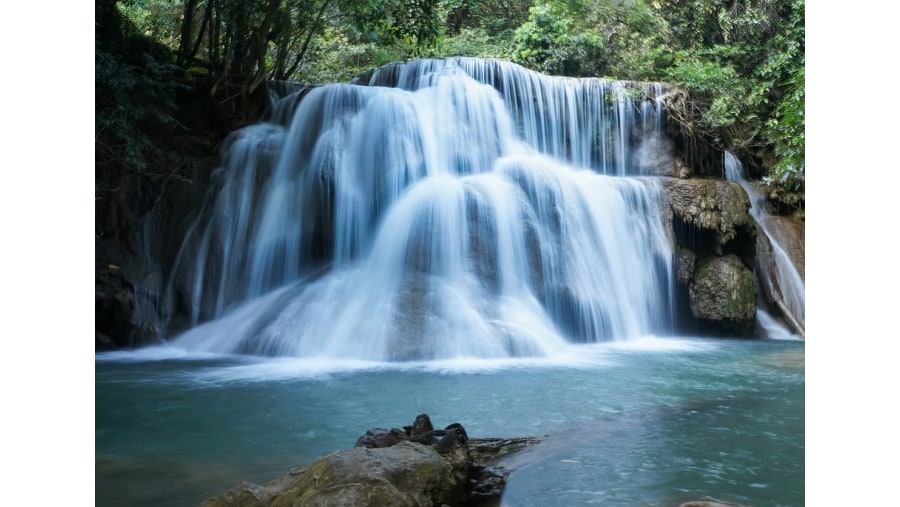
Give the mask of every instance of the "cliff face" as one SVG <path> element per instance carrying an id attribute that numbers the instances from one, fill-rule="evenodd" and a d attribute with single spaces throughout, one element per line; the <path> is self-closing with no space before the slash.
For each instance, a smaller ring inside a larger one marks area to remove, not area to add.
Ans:
<path id="1" fill-rule="evenodd" d="M 768 216 L 766 219 L 768 229 L 772 234 L 774 238 L 782 247 L 790 258 L 793 264 L 797 269 L 801 279 L 805 280 L 805 222 L 794 218 L 777 216 Z"/>
<path id="2" fill-rule="evenodd" d="M 124 159 L 108 145 L 117 141 L 104 132 L 98 133 L 95 166 L 95 350 L 101 350 L 144 345 L 158 341 L 153 321 L 167 272 L 165 267 L 180 245 L 188 217 L 200 206 L 209 179 L 218 162 L 217 148 L 223 135 L 214 128 L 207 114 L 208 98 L 203 83 L 193 83 L 190 87 L 180 88 L 169 111 L 178 121 L 178 127 L 159 128 L 152 123 L 136 122 L 125 138 L 147 148 L 131 159 Z M 137 110 L 140 94 L 133 97 L 121 96 L 105 107 Z M 98 116 L 109 113 L 98 104 Z"/>
<path id="3" fill-rule="evenodd" d="M 783 317 L 787 325 L 799 336 L 805 336 L 805 312 L 804 305 L 805 295 L 798 288 L 805 283 L 805 222 L 793 218 L 777 216 L 765 216 L 763 228 L 769 233 L 759 235 L 756 250 L 756 262 L 755 267 L 765 304 Z M 799 282 L 785 265 L 787 261 L 795 267 Z"/>

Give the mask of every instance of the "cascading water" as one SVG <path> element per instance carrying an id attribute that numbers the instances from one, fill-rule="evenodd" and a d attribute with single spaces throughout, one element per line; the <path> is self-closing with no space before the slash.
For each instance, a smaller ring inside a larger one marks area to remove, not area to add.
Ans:
<path id="1" fill-rule="evenodd" d="M 781 312 L 786 313 L 785 318 L 793 322 L 793 328 L 802 336 L 805 325 L 805 282 L 790 257 L 771 230 L 767 219 L 768 215 L 765 206 L 765 197 L 756 190 L 744 176 L 743 164 L 731 153 L 725 152 L 725 169 L 726 179 L 738 183 L 747 193 L 751 202 L 750 212 L 759 227 L 765 234 L 772 247 L 772 255 L 775 265 L 774 274 L 781 302 L 784 307 Z M 760 309 L 761 316 L 760 321 L 764 329 L 771 334 L 780 332 L 772 318 Z"/>
<path id="2" fill-rule="evenodd" d="M 658 165 L 663 117 L 660 86 L 544 76 L 505 62 L 467 58 L 398 63 L 374 71 L 350 83 L 295 90 L 275 104 L 270 120 L 235 133 L 216 176 L 216 188 L 179 251 L 167 295 L 167 313 L 188 312 L 194 328 L 172 340 L 175 345 L 197 351 L 392 361 L 467 357 L 490 358 L 551 355 L 569 343 L 619 340 L 672 331 L 674 296 L 671 243 L 659 210 L 661 187 L 650 176 Z"/>

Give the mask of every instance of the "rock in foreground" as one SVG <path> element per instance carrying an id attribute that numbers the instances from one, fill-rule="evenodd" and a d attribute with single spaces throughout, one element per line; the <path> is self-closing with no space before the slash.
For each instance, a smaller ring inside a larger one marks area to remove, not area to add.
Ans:
<path id="1" fill-rule="evenodd" d="M 454 423 L 441 430 L 433 429 L 429 417 L 422 413 L 413 424 L 401 430 L 370 429 L 358 440 L 355 448 L 332 453 L 306 467 L 292 469 L 288 475 L 264 485 L 245 482 L 223 494 L 204 501 L 202 507 L 271 506 L 450 506 L 473 505 L 482 500 L 499 498 L 505 486 L 509 472 L 501 467 L 488 466 L 497 458 L 536 443 L 536 438 L 498 439 L 469 439 L 462 425 Z"/>

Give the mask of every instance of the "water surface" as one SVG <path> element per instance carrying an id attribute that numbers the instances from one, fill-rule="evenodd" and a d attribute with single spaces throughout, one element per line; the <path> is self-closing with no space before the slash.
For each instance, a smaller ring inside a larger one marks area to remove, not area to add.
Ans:
<path id="1" fill-rule="evenodd" d="M 544 436 L 544 443 L 511 457 L 506 465 L 514 469 L 502 505 L 675 505 L 688 499 L 709 499 L 754 507 L 804 505 L 804 342 L 788 340 L 727 340 L 649 337 L 621 343 L 574 345 L 551 357 L 537 359 L 465 360 L 400 363 L 380 363 L 192 355 L 166 348 L 96 355 L 95 412 L 96 505 L 195 505 L 244 481 L 266 482 L 332 451 L 349 448 L 367 428 L 410 425 L 417 414 L 428 413 L 437 427 L 460 421 L 472 437 Z"/>

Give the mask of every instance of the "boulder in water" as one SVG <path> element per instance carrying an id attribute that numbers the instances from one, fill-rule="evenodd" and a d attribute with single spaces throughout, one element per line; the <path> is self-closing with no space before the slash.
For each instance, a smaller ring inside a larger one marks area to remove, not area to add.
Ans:
<path id="1" fill-rule="evenodd" d="M 461 424 L 454 423 L 441 430 L 434 430 L 427 414 L 420 414 L 412 425 L 402 430 L 369 429 L 357 442 L 357 447 L 332 453 L 306 467 L 293 469 L 285 476 L 263 485 L 245 482 L 222 495 L 208 499 L 200 505 L 207 507 L 318 505 L 339 506 L 387 505 L 395 506 L 474 505 L 483 500 L 496 499 L 503 493 L 509 472 L 502 467 L 488 466 L 501 456 L 538 442 L 536 438 L 504 439 L 476 439 L 470 451 L 469 438 Z"/>

